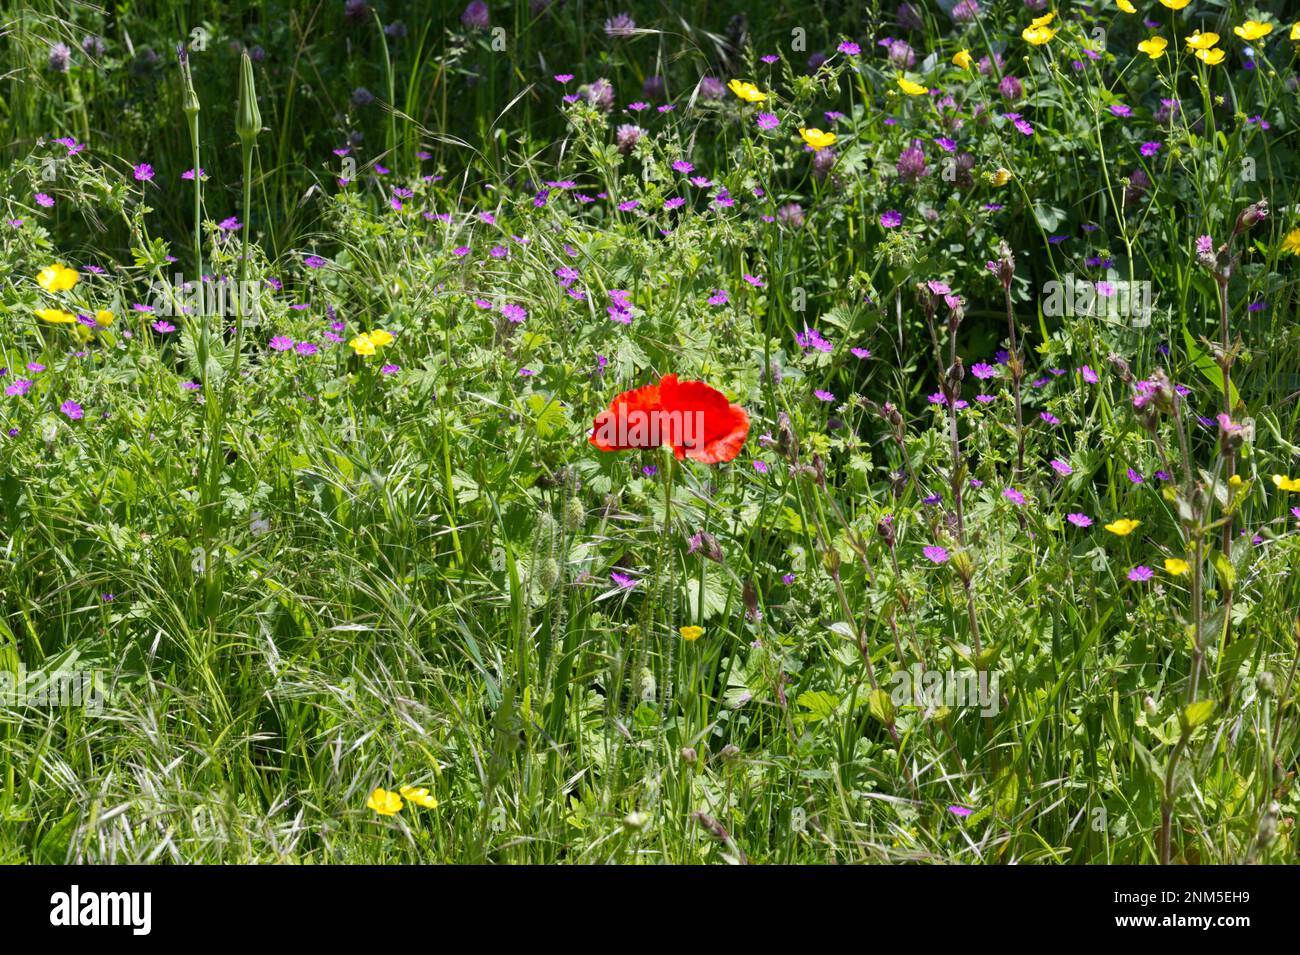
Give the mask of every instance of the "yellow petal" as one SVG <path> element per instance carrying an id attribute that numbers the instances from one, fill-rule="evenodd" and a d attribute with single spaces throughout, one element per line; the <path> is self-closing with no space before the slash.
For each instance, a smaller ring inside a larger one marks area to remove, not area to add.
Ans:
<path id="1" fill-rule="evenodd" d="M 1217 49 L 1204 50 L 1198 49 L 1195 55 L 1207 64 L 1212 66 L 1221 63 L 1225 57 L 1225 52 L 1221 49 Z"/>
<path id="2" fill-rule="evenodd" d="M 1218 34 L 1212 33 L 1202 33 L 1198 31 L 1186 39 L 1186 44 L 1194 50 L 1207 50 L 1213 47 L 1219 42 L 1220 38 Z"/>
<path id="3" fill-rule="evenodd" d="M 1137 44 L 1138 50 L 1148 55 L 1150 59 L 1157 59 L 1163 55 L 1168 45 L 1168 41 L 1164 38 L 1160 36 L 1153 36 Z"/>
<path id="4" fill-rule="evenodd" d="M 908 95 L 913 96 L 925 95 L 929 92 L 928 87 L 912 81 L 904 77 L 897 78 L 897 84 L 902 91 Z"/>
<path id="5" fill-rule="evenodd" d="M 400 793 L 407 801 L 428 809 L 432 809 L 438 807 L 438 801 L 432 796 L 427 788 L 421 787 L 415 787 L 408 784 L 400 787 Z"/>
<path id="6" fill-rule="evenodd" d="M 396 793 L 390 792 L 381 788 L 376 788 L 370 795 L 367 801 L 367 807 L 381 815 L 391 816 L 402 810 L 404 804 L 401 797 Z"/>
<path id="7" fill-rule="evenodd" d="M 683 639 L 687 641 L 693 641 L 698 639 L 704 634 L 704 630 L 701 626 L 689 625 L 679 628 L 679 632 Z"/>
<path id="8" fill-rule="evenodd" d="M 1126 536 L 1133 532 L 1141 523 L 1139 520 L 1123 518 L 1105 525 L 1105 529 L 1110 532 L 1120 536 Z"/>
<path id="9" fill-rule="evenodd" d="M 1257 40 L 1271 33 L 1273 29 L 1272 24 L 1249 20 L 1233 29 L 1234 34 L 1247 41 Z"/>
<path id="10" fill-rule="evenodd" d="M 800 128 L 799 132 L 801 136 L 807 144 L 813 148 L 818 150 L 826 148 L 830 146 L 836 141 L 837 137 L 833 132 L 825 132 L 816 128 Z"/>
<path id="11" fill-rule="evenodd" d="M 1121 11 L 1130 14 L 1136 13 L 1136 9 L 1130 0 L 1116 0 L 1116 4 Z"/>
<path id="12" fill-rule="evenodd" d="M 972 57 L 968 49 L 963 49 L 954 55 L 951 61 L 953 64 L 964 70 L 969 70 L 972 63 Z"/>
<path id="13" fill-rule="evenodd" d="M 1180 576 L 1188 573 L 1190 566 L 1185 560 L 1174 558 L 1166 558 L 1164 564 L 1166 571 L 1173 576 Z"/>

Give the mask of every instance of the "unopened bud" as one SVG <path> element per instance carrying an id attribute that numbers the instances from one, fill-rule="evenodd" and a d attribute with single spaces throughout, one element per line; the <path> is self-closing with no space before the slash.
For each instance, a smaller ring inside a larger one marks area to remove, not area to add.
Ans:
<path id="1" fill-rule="evenodd" d="M 257 101 L 252 60 L 246 50 L 241 56 L 241 70 L 236 119 L 236 132 L 245 146 L 251 145 L 261 131 L 262 120 Z"/>

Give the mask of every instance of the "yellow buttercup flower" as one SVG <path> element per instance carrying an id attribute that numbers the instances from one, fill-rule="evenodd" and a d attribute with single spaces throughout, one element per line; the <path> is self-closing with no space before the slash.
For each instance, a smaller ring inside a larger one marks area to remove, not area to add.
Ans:
<path id="1" fill-rule="evenodd" d="M 1033 26 L 1025 28 L 1022 32 L 1022 38 L 1032 45 L 1038 46 L 1045 45 L 1056 35 L 1057 31 L 1045 26 L 1036 27 Z"/>
<path id="2" fill-rule="evenodd" d="M 412 803 L 428 809 L 435 809 L 438 805 L 438 801 L 432 796 L 427 788 L 404 785 L 400 787 L 400 795 Z"/>
<path id="3" fill-rule="evenodd" d="M 1213 47 L 1219 42 L 1220 38 L 1218 34 L 1212 33 L 1202 33 L 1198 31 L 1186 38 L 1186 44 L 1191 48 L 1195 50 L 1207 50 Z"/>
<path id="4" fill-rule="evenodd" d="M 1165 570 L 1170 574 L 1174 576 L 1180 576 L 1189 572 L 1190 565 L 1184 560 L 1176 558 L 1166 558 L 1164 562 Z"/>
<path id="5" fill-rule="evenodd" d="M 1140 520 L 1123 518 L 1105 525 L 1106 530 L 1119 536 L 1126 536 L 1132 533 L 1140 524 Z"/>
<path id="6" fill-rule="evenodd" d="M 1280 490 L 1292 492 L 1300 492 L 1300 478 L 1291 478 L 1275 473 L 1272 477 L 1273 482 Z"/>
<path id="7" fill-rule="evenodd" d="M 74 315 L 65 311 L 58 309 L 38 309 L 34 312 L 41 320 L 54 324 L 73 324 L 76 320 Z"/>
<path id="8" fill-rule="evenodd" d="M 45 290 L 49 292 L 56 292 L 70 290 L 79 282 L 79 274 L 73 269 L 67 267 L 61 263 L 53 263 L 38 272 L 37 277 L 38 284 Z"/>
<path id="9" fill-rule="evenodd" d="M 972 57 L 968 49 L 962 49 L 952 57 L 951 62 L 955 65 L 964 70 L 969 70 L 972 63 Z"/>
<path id="10" fill-rule="evenodd" d="M 900 76 L 897 80 L 897 84 L 902 91 L 908 95 L 913 96 L 926 95 L 929 91 L 928 87 L 922 85 Z"/>
<path id="11" fill-rule="evenodd" d="M 105 310 L 100 310 L 95 313 L 95 322 L 102 327 L 109 327 L 115 320 L 115 316 L 111 311 Z"/>
<path id="12" fill-rule="evenodd" d="M 1300 255 L 1300 229 L 1292 229 L 1284 238 L 1281 248 L 1282 252 L 1288 252 L 1293 255 Z"/>
<path id="13" fill-rule="evenodd" d="M 1177 11 L 1182 9 L 1187 6 L 1190 0 L 1160 0 L 1161 4 L 1165 6 L 1166 8 Z"/>
<path id="14" fill-rule="evenodd" d="M 819 150 L 829 147 L 836 142 L 837 136 L 832 132 L 825 132 L 816 128 L 800 128 L 799 132 L 804 141 L 813 148 Z"/>
<path id="15" fill-rule="evenodd" d="M 394 340 L 394 336 L 385 330 L 378 329 L 364 333 L 353 338 L 348 344 L 357 355 L 367 356 L 375 354 L 377 348 L 387 345 Z"/>
<path id="16" fill-rule="evenodd" d="M 1148 55 L 1150 59 L 1154 60 L 1163 56 L 1168 45 L 1168 41 L 1164 37 L 1158 36 L 1153 36 L 1137 44 L 1138 50 Z"/>
<path id="17" fill-rule="evenodd" d="M 366 804 L 368 808 L 381 815 L 388 816 L 394 815 L 402 810 L 404 803 L 399 793 L 390 792 L 382 788 L 376 788 L 370 795 Z"/>
<path id="18" fill-rule="evenodd" d="M 704 628 L 693 625 L 690 625 L 679 628 L 679 632 L 683 639 L 689 642 L 699 639 L 704 633 Z"/>
<path id="19" fill-rule="evenodd" d="M 1246 41 L 1255 41 L 1271 33 L 1273 29 L 1272 24 L 1247 19 L 1245 23 L 1233 29 L 1234 34 Z"/>
<path id="20" fill-rule="evenodd" d="M 1298 21 L 1292 25 L 1289 37 L 1292 41 L 1300 41 L 1300 21 Z"/>
<path id="21" fill-rule="evenodd" d="M 1225 57 L 1225 51 L 1218 48 L 1208 50 L 1198 49 L 1195 54 L 1199 59 L 1212 66 L 1221 63 Z"/>
<path id="22" fill-rule="evenodd" d="M 1010 171 L 1000 166 L 996 171 L 990 174 L 986 174 L 989 182 L 993 185 L 999 187 L 1005 186 L 1012 178 Z"/>
<path id="23" fill-rule="evenodd" d="M 1051 23 L 1055 17 L 1055 13 L 1050 11 L 1048 13 L 1031 21 L 1031 27 L 1037 28 L 1044 27 Z"/>
<path id="24" fill-rule="evenodd" d="M 728 88 L 738 97 L 747 102 L 754 103 L 761 102 L 767 99 L 767 95 L 763 93 L 753 84 L 736 79 L 732 79 L 728 84 Z"/>
<path id="25" fill-rule="evenodd" d="M 1116 4 L 1121 11 L 1130 14 L 1136 13 L 1136 7 L 1128 0 L 1116 0 Z"/>

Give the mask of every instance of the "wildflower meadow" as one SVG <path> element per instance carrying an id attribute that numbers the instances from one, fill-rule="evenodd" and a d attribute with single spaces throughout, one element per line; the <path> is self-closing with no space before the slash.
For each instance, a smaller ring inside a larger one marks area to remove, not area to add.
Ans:
<path id="1" fill-rule="evenodd" d="M 311 3 L 15 0 L 0 10 L 0 855 L 7 863 L 1272 864 L 1297 861 L 1300 623 L 1299 10 L 1279 0 L 910 0 L 884 3 L 319 0 Z"/>

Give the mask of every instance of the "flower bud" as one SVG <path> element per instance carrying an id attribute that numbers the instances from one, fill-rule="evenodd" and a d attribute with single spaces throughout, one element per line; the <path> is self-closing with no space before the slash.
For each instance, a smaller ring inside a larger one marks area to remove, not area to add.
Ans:
<path id="1" fill-rule="evenodd" d="M 1234 234 L 1238 234 L 1247 231 L 1260 222 L 1266 219 L 1268 215 L 1268 201 L 1263 199 L 1258 202 L 1251 204 L 1239 214 L 1235 225 Z"/>
<path id="2" fill-rule="evenodd" d="M 262 121 L 257 102 L 252 61 L 246 50 L 241 56 L 241 70 L 236 119 L 236 132 L 245 146 L 250 146 L 261 131 Z"/>
<path id="3" fill-rule="evenodd" d="M 1015 259 L 1008 244 L 1004 240 L 999 242 L 998 251 L 998 258 L 996 262 L 996 271 L 999 279 L 1005 290 L 1009 289 L 1013 281 L 1015 268 Z"/>
<path id="4" fill-rule="evenodd" d="M 877 532 L 889 548 L 893 549 L 896 539 L 896 534 L 894 524 L 894 519 L 892 515 L 887 514 L 877 523 Z"/>

